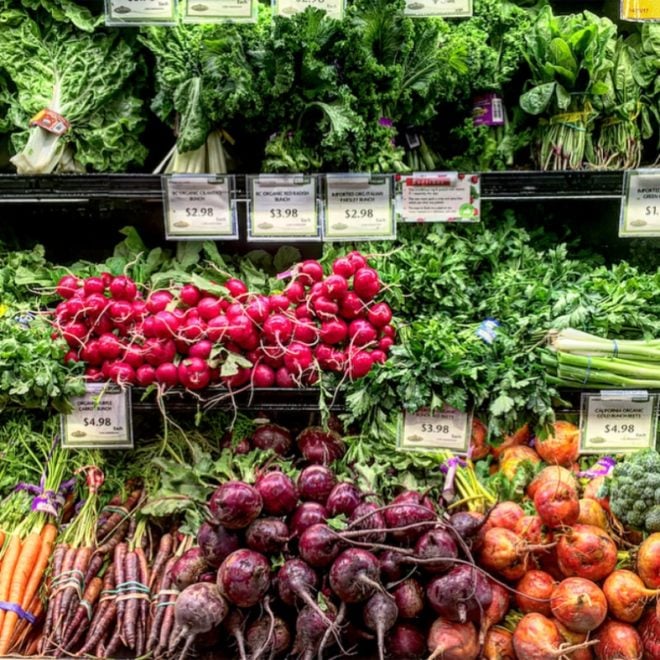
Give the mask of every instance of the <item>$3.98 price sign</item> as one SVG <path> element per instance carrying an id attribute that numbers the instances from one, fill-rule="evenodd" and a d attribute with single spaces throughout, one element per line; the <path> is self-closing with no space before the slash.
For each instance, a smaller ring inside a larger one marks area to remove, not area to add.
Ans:
<path id="1" fill-rule="evenodd" d="M 398 448 L 406 450 L 428 451 L 439 450 L 448 450 L 458 453 L 466 453 L 468 449 L 471 435 L 471 415 L 446 406 L 441 410 L 437 410 L 432 413 L 427 409 L 421 409 L 414 413 L 405 413 L 400 416 L 398 439 Z"/>
<path id="2" fill-rule="evenodd" d="M 114 384 L 88 383 L 85 395 L 72 399 L 73 410 L 70 414 L 61 416 L 61 429 L 64 448 L 133 448 L 130 388 L 122 388 Z"/>
<path id="3" fill-rule="evenodd" d="M 270 217 L 274 219 L 289 218 L 298 218 L 298 209 L 294 208 L 287 208 L 283 209 L 279 208 L 270 208 Z"/>

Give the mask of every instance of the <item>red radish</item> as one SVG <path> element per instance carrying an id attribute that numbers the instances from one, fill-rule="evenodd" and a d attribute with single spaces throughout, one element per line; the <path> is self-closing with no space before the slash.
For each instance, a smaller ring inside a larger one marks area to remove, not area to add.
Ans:
<path id="1" fill-rule="evenodd" d="M 263 502 L 260 494 L 255 488 L 241 481 L 229 481 L 220 485 L 214 492 L 209 501 L 209 508 L 215 520 L 228 529 L 241 529 L 246 527 L 259 516 L 263 507 Z"/>
<path id="2" fill-rule="evenodd" d="M 518 609 L 525 614 L 535 612 L 551 617 L 552 613 L 550 603 L 550 599 L 557 583 L 552 576 L 544 571 L 536 570 L 528 570 L 516 584 L 516 589 L 515 598 Z"/>
<path id="3" fill-rule="evenodd" d="M 240 300 L 248 293 L 248 289 L 245 283 L 241 280 L 234 278 L 230 278 L 224 283 L 224 287 L 228 290 L 231 297 L 235 299 Z"/>
<path id="4" fill-rule="evenodd" d="M 637 554 L 637 572 L 648 588 L 652 589 L 656 589 L 660 588 L 660 533 L 653 533 L 646 538 L 639 547 Z"/>
<path id="5" fill-rule="evenodd" d="M 381 333 L 384 338 L 388 338 L 389 339 L 394 340 L 396 336 L 396 331 L 392 325 L 387 325 L 381 329 Z"/>
<path id="6" fill-rule="evenodd" d="M 153 384 L 156 380 L 156 372 L 154 368 L 150 365 L 143 364 L 137 368 L 136 373 L 136 382 L 139 386 L 143 387 L 147 387 Z"/>
<path id="7" fill-rule="evenodd" d="M 284 515 L 290 513 L 296 508 L 298 501 L 298 496 L 295 484 L 287 475 L 280 471 L 271 471 L 259 477 L 256 482 L 255 487 L 262 499 L 263 503 L 263 510 L 270 515 Z"/>
<path id="8" fill-rule="evenodd" d="M 135 381 L 135 371 L 130 365 L 124 362 L 118 361 L 113 363 L 109 369 L 108 375 L 110 379 L 120 384 L 133 384 Z"/>
<path id="9" fill-rule="evenodd" d="M 548 481 L 536 490 L 534 498 L 534 505 L 539 515 L 545 524 L 552 528 L 556 528 L 568 526 L 575 524 L 579 515 L 579 501 L 575 488 L 563 482 L 556 482 Z"/>
<path id="10" fill-rule="evenodd" d="M 83 287 L 84 293 L 88 296 L 95 293 L 103 294 L 105 290 L 105 284 L 101 277 L 92 276 L 87 278 L 83 281 Z"/>
<path id="11" fill-rule="evenodd" d="M 340 276 L 345 279 L 349 279 L 354 274 L 356 267 L 354 263 L 346 257 L 341 257 L 334 260 L 332 264 L 332 272 L 335 274 Z"/>
<path id="12" fill-rule="evenodd" d="M 329 576 L 330 587 L 343 603 L 351 604 L 365 601 L 381 588 L 379 580 L 379 566 L 378 559 L 371 553 L 365 550 L 357 548 L 349 548 L 341 553 L 333 563 L 330 569 Z"/>
<path id="13" fill-rule="evenodd" d="M 640 619 L 649 600 L 656 597 L 660 594 L 659 590 L 648 589 L 641 578 L 632 571 L 623 569 L 612 572 L 605 580 L 602 588 L 608 603 L 609 614 L 621 621 L 628 623 L 635 623 Z"/>
<path id="14" fill-rule="evenodd" d="M 109 285 L 109 290 L 112 297 L 117 300 L 122 300 L 133 301 L 137 296 L 137 286 L 131 279 L 122 275 L 120 275 L 113 278 Z"/>
<path id="15" fill-rule="evenodd" d="M 319 330 L 315 324 L 309 319 L 305 319 L 294 324 L 292 339 L 295 341 L 310 345 L 316 343 L 319 337 Z"/>
<path id="16" fill-rule="evenodd" d="M 339 311 L 339 307 L 337 303 L 322 295 L 320 295 L 313 299 L 312 300 L 312 307 L 317 317 L 323 321 L 331 320 L 337 317 Z"/>
<path id="17" fill-rule="evenodd" d="M 353 289 L 362 300 L 366 301 L 370 301 L 377 295 L 380 290 L 380 283 L 377 272 L 373 269 L 369 267 L 362 267 L 357 270 L 353 279 Z"/>
<path id="18" fill-rule="evenodd" d="M 163 311 L 169 306 L 173 299 L 173 295 L 169 291 L 163 290 L 156 290 L 149 294 L 146 303 L 147 310 L 152 314 L 156 314 L 161 311 Z"/>
<path id="19" fill-rule="evenodd" d="M 304 260 L 298 268 L 298 273 L 297 280 L 306 286 L 310 286 L 316 282 L 320 282 L 323 278 L 323 269 L 320 263 L 314 260 Z"/>
<path id="20" fill-rule="evenodd" d="M 99 366 L 103 361 L 105 357 L 101 354 L 98 340 L 91 340 L 82 347 L 80 356 L 83 361 L 93 366 Z"/>
<path id="21" fill-rule="evenodd" d="M 221 380 L 229 389 L 241 387 L 250 381 L 252 372 L 251 368 L 240 368 L 238 372 L 231 376 L 222 376 Z"/>
<path id="22" fill-rule="evenodd" d="M 301 303 L 305 298 L 305 289 L 302 283 L 298 281 L 292 281 L 286 288 L 284 291 L 284 295 L 287 297 L 291 304 L 295 305 Z"/>
<path id="23" fill-rule="evenodd" d="M 276 383 L 277 387 L 284 388 L 293 388 L 297 387 L 296 376 L 285 367 L 281 367 L 275 372 Z"/>
<path id="24" fill-rule="evenodd" d="M 326 297 L 324 289 L 322 282 L 315 282 L 311 287 L 307 297 L 311 300 L 314 301 L 317 297 L 322 296 Z"/>
<path id="25" fill-rule="evenodd" d="M 262 330 L 264 337 L 269 341 L 282 344 L 287 343 L 291 338 L 293 331 L 292 323 L 287 317 L 282 314 L 273 314 L 264 322 Z"/>
<path id="26" fill-rule="evenodd" d="M 314 525 L 327 522 L 327 512 L 325 508 L 316 502 L 304 502 L 298 506 L 293 514 L 289 523 L 290 532 L 292 536 L 299 536 L 308 528 Z"/>
<path id="27" fill-rule="evenodd" d="M 475 626 L 471 622 L 461 623 L 452 622 L 443 618 L 438 618 L 433 623 L 428 635 L 427 646 L 430 653 L 428 660 L 434 660 L 438 658 L 442 660 L 476 660 L 479 656 L 479 645 Z M 531 660 L 531 656 L 526 659 Z"/>
<path id="28" fill-rule="evenodd" d="M 577 524 L 567 530 L 560 538 L 556 548 L 559 566 L 563 574 L 568 577 L 575 576 L 595 581 L 602 580 L 615 570 L 617 559 L 617 548 L 615 543 L 605 531 L 597 527 L 586 525 Z"/>
<path id="29" fill-rule="evenodd" d="M 201 298 L 201 293 L 199 289 L 195 286 L 191 284 L 185 284 L 181 289 L 179 293 L 179 299 L 185 306 L 190 307 L 195 307 Z"/>
<path id="30" fill-rule="evenodd" d="M 594 633 L 594 637 L 599 640 L 594 649 L 597 660 L 610 660 L 614 658 L 618 660 L 637 660 L 644 656 L 644 649 L 642 639 L 634 627 L 626 623 L 611 620 L 605 622 L 601 628 Z"/>
<path id="31" fill-rule="evenodd" d="M 271 308 L 268 296 L 258 295 L 253 297 L 245 307 L 245 313 L 253 323 L 261 325 L 269 315 Z"/>
<path id="32" fill-rule="evenodd" d="M 312 426 L 306 428 L 300 433 L 296 439 L 298 448 L 306 460 L 312 463 L 328 465 L 342 457 L 345 452 L 345 446 L 341 437 L 336 432 L 329 430 L 324 430 L 320 427 Z"/>
<path id="33" fill-rule="evenodd" d="M 121 355 L 123 348 L 119 339 L 114 335 L 110 333 L 105 333 L 99 338 L 98 343 L 99 351 L 102 357 L 107 360 L 115 360 Z"/>
<path id="34" fill-rule="evenodd" d="M 338 344 L 344 341 L 348 334 L 348 328 L 345 322 L 340 319 L 335 319 L 322 322 L 319 333 L 319 338 L 326 344 L 333 345 Z"/>
<path id="35" fill-rule="evenodd" d="M 284 550 L 289 539 L 288 528 L 286 524 L 281 519 L 275 518 L 258 518 L 250 524 L 245 533 L 246 544 L 251 549 L 266 555 L 272 555 L 280 553 Z"/>
<path id="36" fill-rule="evenodd" d="M 355 271 L 368 265 L 364 256 L 358 251 L 351 251 L 345 256 L 350 262 L 353 266 Z"/>
<path id="37" fill-rule="evenodd" d="M 535 448 L 542 459 L 548 463 L 560 465 L 567 468 L 571 466 L 577 459 L 579 455 L 579 440 L 580 434 L 579 430 L 575 425 L 565 421 L 556 421 L 553 425 L 553 433 L 544 438 L 536 437 Z"/>
<path id="38" fill-rule="evenodd" d="M 78 349 L 84 345 L 83 339 L 84 340 L 88 333 L 88 328 L 83 323 L 75 322 L 66 324 L 62 328 L 62 336 L 63 338 L 71 348 Z"/>
<path id="39" fill-rule="evenodd" d="M 395 497 L 391 502 L 389 508 L 384 511 L 384 519 L 388 528 L 393 529 L 435 520 L 436 514 L 433 502 L 427 497 L 415 491 L 404 491 Z M 425 526 L 421 525 L 417 528 L 389 532 L 393 539 L 410 543 L 414 542 L 425 530 Z"/>
<path id="40" fill-rule="evenodd" d="M 351 343 L 356 346 L 364 346 L 376 341 L 377 337 L 377 331 L 368 321 L 361 319 L 356 319 L 349 324 L 348 333 Z"/>
<path id="41" fill-rule="evenodd" d="M 228 605 L 220 593 L 216 585 L 204 582 L 190 585 L 177 596 L 174 608 L 174 615 L 176 623 L 176 634 L 170 644 L 169 652 L 172 653 L 182 640 L 186 640 L 180 658 L 188 657 L 191 647 L 198 635 L 209 632 L 221 623 L 229 611 Z"/>
<path id="42" fill-rule="evenodd" d="M 453 536 L 446 530 L 441 528 L 436 528 L 422 534 L 418 539 L 415 546 L 415 557 L 425 561 L 421 566 L 427 573 L 436 574 L 444 572 L 450 569 L 453 564 L 452 560 L 458 558 L 458 548 Z"/>
<path id="43" fill-rule="evenodd" d="M 121 359 L 135 369 L 139 368 L 144 362 L 142 348 L 136 345 L 130 345 L 125 348 Z"/>
<path id="44" fill-rule="evenodd" d="M 291 304 L 291 300 L 287 296 L 283 294 L 271 294 L 269 297 L 269 302 L 271 310 L 278 312 L 284 311 L 288 309 Z"/>
<path id="45" fill-rule="evenodd" d="M 424 610 L 425 604 L 424 590 L 418 580 L 409 577 L 394 588 L 392 593 L 399 612 L 400 617 L 406 619 L 414 619 L 420 616 Z"/>
<path id="46" fill-rule="evenodd" d="M 642 619 L 638 627 L 638 631 L 643 642 L 645 655 L 644 658 L 654 659 L 660 657 L 660 620 L 654 608 L 647 610 Z"/>
<path id="47" fill-rule="evenodd" d="M 350 524 L 349 526 L 351 530 L 364 530 L 365 532 L 361 539 L 362 541 L 372 543 L 383 543 L 386 538 L 386 532 L 384 531 L 386 524 L 383 513 L 380 511 L 381 507 L 371 502 L 364 502 L 356 507 L 350 517 Z M 380 530 L 371 532 L 369 530 Z"/>
<path id="48" fill-rule="evenodd" d="M 245 314 L 236 317 L 230 318 L 229 333 L 229 338 L 241 347 L 247 350 L 254 350 L 259 344 L 259 338 L 255 331 L 251 320 Z"/>
<path id="49" fill-rule="evenodd" d="M 179 337 L 180 337 L 188 341 L 194 341 L 202 339 L 205 336 L 207 327 L 206 323 L 200 318 L 195 318 L 187 317 L 179 327 Z"/>
<path id="50" fill-rule="evenodd" d="M 549 482 L 555 483 L 560 482 L 564 483 L 572 487 L 577 491 L 578 485 L 575 475 L 567 469 L 556 465 L 545 467 L 540 471 L 532 481 L 527 488 L 527 495 L 533 500 L 537 490 L 543 485 Z"/>
<path id="51" fill-rule="evenodd" d="M 529 555 L 526 543 L 511 530 L 501 527 L 496 527 L 488 530 L 483 536 L 480 548 L 479 563 L 487 570 L 496 571 L 509 580 L 516 580 L 521 578 L 527 570 Z"/>
<path id="52" fill-rule="evenodd" d="M 325 295 L 332 300 L 340 300 L 348 293 L 348 283 L 345 278 L 334 273 L 326 278 L 323 283 Z"/>
<path id="53" fill-rule="evenodd" d="M 201 575 L 208 570 L 209 566 L 202 550 L 198 547 L 193 547 L 186 551 L 175 561 L 170 570 L 172 579 L 177 588 L 181 590 L 198 581 Z"/>
<path id="54" fill-rule="evenodd" d="M 63 360 L 66 364 L 71 363 L 78 362 L 80 358 L 79 357 L 77 352 L 72 350 L 69 350 L 65 355 L 63 359 Z"/>
<path id="55" fill-rule="evenodd" d="M 213 342 L 220 342 L 229 336 L 230 323 L 226 316 L 222 315 L 213 316 L 208 322 L 207 327 L 207 337 Z"/>
<path id="56" fill-rule="evenodd" d="M 203 522 L 200 527 L 197 534 L 197 543 L 208 565 L 218 568 L 229 555 L 241 547 L 241 541 L 239 536 L 235 533 L 227 530 L 223 527 L 218 525 L 213 525 L 208 522 Z"/>
<path id="57" fill-rule="evenodd" d="M 291 645 L 291 634 L 285 621 L 279 617 L 275 616 L 272 620 L 266 617 L 262 617 L 251 623 L 248 628 L 246 634 L 247 645 L 251 652 L 253 658 L 257 658 L 263 655 L 274 658 L 280 656 L 286 652 Z"/>
<path id="58" fill-rule="evenodd" d="M 597 501 L 589 498 L 581 498 L 579 501 L 579 514 L 577 522 L 580 524 L 586 524 L 598 527 L 605 530 L 609 528 L 606 512 Z"/>
<path id="59" fill-rule="evenodd" d="M 221 300 L 212 296 L 206 296 L 201 298 L 197 304 L 196 308 L 201 318 L 208 322 L 222 314 L 222 307 Z"/>
<path id="60" fill-rule="evenodd" d="M 270 565 L 267 559 L 261 554 L 248 549 L 239 549 L 228 556 L 223 562 L 218 571 L 217 579 L 220 592 L 233 604 L 239 607 L 252 607 L 256 605 L 264 598 L 270 587 Z"/>
<path id="61" fill-rule="evenodd" d="M 132 319 L 133 307 L 131 303 L 127 301 L 116 301 L 110 305 L 109 313 L 112 322 L 116 324 L 123 324 L 127 323 Z"/>
<path id="62" fill-rule="evenodd" d="M 252 444 L 257 448 L 263 450 L 272 450 L 277 454 L 283 456 L 287 455 L 290 451 L 292 446 L 292 437 L 290 431 L 284 427 L 276 424 L 269 423 L 260 425 L 254 432 L 251 438 Z"/>
<path id="63" fill-rule="evenodd" d="M 342 544 L 340 536 L 326 525 L 321 523 L 312 525 L 304 530 L 299 538 L 298 549 L 301 558 L 311 566 L 315 568 L 324 568 L 330 565 L 335 560 L 341 549 Z"/>
<path id="64" fill-rule="evenodd" d="M 356 351 L 358 352 L 351 353 L 348 359 L 347 370 L 349 377 L 354 380 L 366 376 L 373 366 L 373 360 L 371 354 L 365 351 Z"/>
<path id="65" fill-rule="evenodd" d="M 339 312 L 344 319 L 353 320 L 363 316 L 365 309 L 365 304 L 356 293 L 349 291 L 342 299 L 340 302 Z"/>
<path id="66" fill-rule="evenodd" d="M 374 349 L 376 350 L 371 351 L 371 358 L 372 364 L 384 364 L 387 360 L 387 355 L 383 351 L 379 349 Z"/>
<path id="67" fill-rule="evenodd" d="M 291 342 L 288 346 L 284 355 L 284 365 L 286 369 L 294 375 L 299 376 L 313 365 L 313 357 L 312 350 L 304 344 L 296 342 Z"/>
<path id="68" fill-rule="evenodd" d="M 325 505 L 329 495 L 336 483 L 336 479 L 334 473 L 324 465 L 310 465 L 304 469 L 300 474 L 297 483 L 299 495 L 302 500 L 314 501 L 319 503 Z"/>
<path id="69" fill-rule="evenodd" d="M 94 368 L 90 367 L 85 370 L 85 377 L 87 381 L 94 382 L 100 382 L 104 380 L 104 376 L 101 370 Z"/>
<path id="70" fill-rule="evenodd" d="M 184 387 L 191 390 L 199 390 L 204 388 L 209 384 L 211 377 L 210 369 L 207 363 L 203 359 L 195 357 L 190 357 L 183 360 L 178 367 L 178 376 L 180 384 Z"/>
<path id="71" fill-rule="evenodd" d="M 395 624 L 399 615 L 398 608 L 394 600 L 390 595 L 377 592 L 370 597 L 363 607 L 363 619 L 366 626 L 371 630 L 376 632 L 379 660 L 384 660 L 385 656 L 385 635 Z"/>
<path id="72" fill-rule="evenodd" d="M 334 517 L 343 514 L 350 517 L 354 511 L 362 501 L 362 492 L 354 485 L 347 482 L 343 482 L 335 485 L 329 494 L 325 505 L 327 509 L 329 516 Z"/>
<path id="73" fill-rule="evenodd" d="M 189 348 L 188 353 L 189 357 L 194 358 L 199 358 L 204 360 L 208 359 L 211 355 L 213 348 L 213 343 L 208 340 L 201 340 L 193 344 Z"/>
<path id="74" fill-rule="evenodd" d="M 513 636 L 511 632 L 504 628 L 496 626 L 492 628 L 487 632 L 482 653 L 483 660 L 515 660 L 515 652 L 513 646 Z"/>
<path id="75" fill-rule="evenodd" d="M 592 581 L 578 577 L 573 577 L 563 580 L 555 589 L 551 598 L 551 607 L 553 615 L 565 626 L 572 631 L 580 633 L 586 633 L 594 630 L 603 623 L 607 615 L 607 600 L 602 590 Z"/>
<path id="76" fill-rule="evenodd" d="M 382 328 L 388 325 L 392 319 L 392 311 L 387 303 L 382 302 L 374 305 L 368 310 L 368 320 L 371 325 L 376 328 Z"/>
<path id="77" fill-rule="evenodd" d="M 176 353 L 176 344 L 171 340 L 166 340 L 150 338 L 145 341 L 143 349 L 144 361 L 156 367 L 162 363 L 171 362 L 175 359 Z"/>
<path id="78" fill-rule="evenodd" d="M 484 533 L 489 529 L 495 527 L 503 527 L 512 531 L 516 531 L 517 525 L 520 519 L 524 517 L 525 513 L 521 506 L 514 502 L 510 501 L 504 501 L 494 506 L 488 513 L 486 521 L 481 529 Z"/>
<path id="79" fill-rule="evenodd" d="M 426 638 L 420 629 L 416 626 L 409 623 L 399 623 L 393 627 L 386 640 L 386 647 L 389 657 L 395 660 L 422 660 L 426 655 Z"/>
<path id="80" fill-rule="evenodd" d="M 491 584 L 481 571 L 466 565 L 458 565 L 447 574 L 434 578 L 427 586 L 427 599 L 433 610 L 439 615 L 453 621 L 463 623 L 467 621 L 480 621 L 484 613 L 491 604 L 493 596 Z"/>
<path id="81" fill-rule="evenodd" d="M 71 275 L 65 275 L 60 278 L 56 287 L 56 291 L 59 296 L 64 299 L 70 299 L 79 287 L 79 282 L 77 278 Z"/>
<path id="82" fill-rule="evenodd" d="M 276 377 L 273 369 L 265 364 L 257 364 L 252 370 L 252 383 L 255 388 L 267 388 L 274 386 Z"/>

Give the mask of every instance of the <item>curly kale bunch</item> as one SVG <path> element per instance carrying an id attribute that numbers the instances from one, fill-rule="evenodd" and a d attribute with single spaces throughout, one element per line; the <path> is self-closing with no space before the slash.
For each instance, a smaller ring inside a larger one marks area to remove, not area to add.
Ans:
<path id="1" fill-rule="evenodd" d="M 624 525 L 649 532 L 660 532 L 660 455 L 656 450 L 648 449 L 631 454 L 624 462 L 618 463 L 601 488 L 598 496 L 609 496 L 611 511 Z"/>

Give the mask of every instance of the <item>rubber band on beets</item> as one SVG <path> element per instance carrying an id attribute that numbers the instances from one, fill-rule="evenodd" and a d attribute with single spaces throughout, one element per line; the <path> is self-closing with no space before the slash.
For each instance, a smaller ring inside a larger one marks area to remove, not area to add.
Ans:
<path id="1" fill-rule="evenodd" d="M 2 601 L 0 601 L 0 610 L 9 611 L 14 613 L 18 615 L 22 619 L 26 620 L 32 626 L 36 621 L 36 617 L 30 613 L 25 611 L 18 604 Z"/>

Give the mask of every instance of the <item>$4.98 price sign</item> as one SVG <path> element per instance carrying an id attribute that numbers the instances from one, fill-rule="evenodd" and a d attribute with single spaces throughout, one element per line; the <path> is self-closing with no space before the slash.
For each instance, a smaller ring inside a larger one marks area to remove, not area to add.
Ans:
<path id="1" fill-rule="evenodd" d="M 581 406 L 581 453 L 596 453 L 613 452 L 620 453 L 633 452 L 644 448 L 655 447 L 659 395 L 649 395 L 645 393 L 628 393 L 624 391 L 620 393 L 583 394 Z"/>
<path id="2" fill-rule="evenodd" d="M 72 398 L 73 411 L 69 414 L 61 416 L 61 430 L 64 448 L 133 448 L 130 388 L 121 388 L 114 384 L 91 383 L 86 385 L 86 392 L 84 396 Z"/>
<path id="3" fill-rule="evenodd" d="M 471 435 L 471 415 L 446 406 L 441 410 L 431 412 L 427 409 L 421 409 L 414 413 L 404 413 L 400 417 L 398 445 L 400 449 L 421 451 L 448 450 L 457 453 L 466 453 L 468 449 Z"/>

